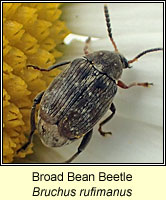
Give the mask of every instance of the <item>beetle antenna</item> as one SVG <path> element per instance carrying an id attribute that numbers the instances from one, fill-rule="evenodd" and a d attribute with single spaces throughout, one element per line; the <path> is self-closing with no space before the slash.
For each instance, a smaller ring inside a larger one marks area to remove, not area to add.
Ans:
<path id="1" fill-rule="evenodd" d="M 154 48 L 152 49 L 146 50 L 139 54 L 134 58 L 133 59 L 128 61 L 128 64 L 132 63 L 138 60 L 138 58 L 139 58 L 144 55 L 151 52 L 163 50 L 163 48 Z"/>
<path id="2" fill-rule="evenodd" d="M 113 39 L 111 29 L 110 19 L 108 11 L 108 9 L 107 5 L 104 5 L 104 10 L 106 21 L 107 28 L 109 37 L 113 45 L 116 52 L 118 52 L 117 46 L 116 45 Z"/>

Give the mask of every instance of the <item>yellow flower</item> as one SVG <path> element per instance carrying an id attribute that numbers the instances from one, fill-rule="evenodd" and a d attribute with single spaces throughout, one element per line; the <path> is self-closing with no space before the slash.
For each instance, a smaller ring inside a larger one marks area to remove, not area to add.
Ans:
<path id="1" fill-rule="evenodd" d="M 62 3 L 3 3 L 3 78 L 3 151 L 3 162 L 6 163 L 12 162 L 15 156 L 23 157 L 27 154 L 32 153 L 31 144 L 25 152 L 20 152 L 17 156 L 16 152 L 27 140 L 26 134 L 29 134 L 30 127 L 29 120 L 30 111 L 33 99 L 37 93 L 45 89 L 52 79 L 51 76 L 55 76 L 59 74 L 60 70 L 55 70 L 46 74 L 40 72 L 33 69 L 27 69 L 25 65 L 30 64 L 37 65 L 43 68 L 46 68 L 56 62 L 56 58 L 63 56 L 61 52 L 57 50 L 58 45 L 62 42 L 66 35 L 70 33 L 66 27 L 64 22 L 59 19 L 62 13 L 60 7 Z"/>

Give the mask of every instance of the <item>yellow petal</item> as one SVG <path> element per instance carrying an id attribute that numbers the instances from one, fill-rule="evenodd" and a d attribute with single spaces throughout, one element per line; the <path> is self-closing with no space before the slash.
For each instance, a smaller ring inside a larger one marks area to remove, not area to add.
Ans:
<path id="1" fill-rule="evenodd" d="M 9 95 L 5 89 L 3 89 L 3 107 L 4 107 L 10 104 L 9 99 L 10 101 L 10 96 Z"/>
<path id="2" fill-rule="evenodd" d="M 23 28 L 22 30 L 23 26 L 23 25 L 15 21 L 9 20 L 7 20 L 4 24 L 3 29 L 4 27 L 4 33 L 5 37 L 9 40 L 11 45 L 13 45 L 18 42 L 21 38 L 23 34 L 25 31 Z"/>
<path id="3" fill-rule="evenodd" d="M 27 64 L 32 64 L 47 68 L 49 66 L 55 63 L 55 58 L 62 56 L 62 53 L 57 50 L 57 44 L 62 43 L 63 39 L 69 32 L 63 22 L 58 28 L 60 31 L 51 35 L 51 29 L 60 19 L 61 11 L 59 7 L 62 3 L 27 3 L 4 3 L 3 6 L 3 69 L 3 123 L 3 162 L 12 162 L 15 157 L 24 157 L 28 154 L 32 153 L 32 144 L 28 147 L 26 151 L 21 152 L 17 155 L 16 151 L 28 140 L 26 136 L 30 131 L 30 113 L 33 100 L 36 95 L 47 88 L 48 84 L 56 75 L 60 73 L 60 70 L 54 70 L 54 72 L 44 73 L 30 68 L 26 68 Z"/>

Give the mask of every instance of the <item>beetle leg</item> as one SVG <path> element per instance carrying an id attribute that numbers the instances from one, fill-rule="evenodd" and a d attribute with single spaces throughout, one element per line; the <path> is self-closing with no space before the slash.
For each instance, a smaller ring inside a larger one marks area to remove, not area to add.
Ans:
<path id="1" fill-rule="evenodd" d="M 107 134 L 113 134 L 110 132 L 106 132 L 102 131 L 102 126 L 108 122 L 110 120 L 111 120 L 115 113 L 116 109 L 114 104 L 112 102 L 110 109 L 112 112 L 112 114 L 110 115 L 103 121 L 99 124 L 99 129 L 98 130 L 102 136 L 105 136 Z"/>
<path id="2" fill-rule="evenodd" d="M 91 38 L 89 36 L 85 43 L 84 52 L 85 55 L 88 55 L 89 53 L 89 51 L 88 50 Z"/>
<path id="3" fill-rule="evenodd" d="M 50 66 L 48 69 L 40 68 L 37 66 L 31 65 L 27 65 L 27 67 L 31 67 L 40 71 L 50 71 L 58 67 L 71 63 L 71 61 L 66 61 L 64 62 L 63 62 Z"/>
<path id="4" fill-rule="evenodd" d="M 127 89 L 134 86 L 138 86 L 149 87 L 151 85 L 153 85 L 153 83 L 144 82 L 142 83 L 138 83 L 134 82 L 128 85 L 127 85 L 120 80 L 119 79 L 117 85 L 122 88 L 125 89 Z"/>
<path id="5" fill-rule="evenodd" d="M 17 154 L 18 153 L 23 149 L 24 151 L 32 141 L 32 138 L 34 133 L 36 129 L 35 121 L 35 117 L 36 105 L 39 104 L 44 93 L 44 91 L 40 93 L 35 97 L 35 99 L 33 101 L 33 105 L 31 111 L 30 121 L 31 127 L 31 132 L 28 139 L 28 142 L 23 145 L 22 147 L 17 150 Z"/>
<path id="6" fill-rule="evenodd" d="M 80 145 L 79 146 L 77 151 L 71 158 L 66 161 L 65 162 L 65 163 L 69 163 L 73 161 L 86 147 L 90 140 L 93 132 L 93 129 L 89 131 L 89 132 L 85 134 L 82 140 Z"/>

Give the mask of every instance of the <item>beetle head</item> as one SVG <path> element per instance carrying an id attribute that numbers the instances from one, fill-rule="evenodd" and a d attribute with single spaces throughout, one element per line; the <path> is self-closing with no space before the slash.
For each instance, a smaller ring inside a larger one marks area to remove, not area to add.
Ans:
<path id="1" fill-rule="evenodd" d="M 126 58 L 117 52 L 105 51 L 98 51 L 87 55 L 85 57 L 94 67 L 102 73 L 105 74 L 114 80 L 118 80 L 121 76 L 123 69 L 127 68 L 131 68 L 130 67 Z"/>

